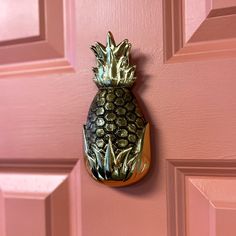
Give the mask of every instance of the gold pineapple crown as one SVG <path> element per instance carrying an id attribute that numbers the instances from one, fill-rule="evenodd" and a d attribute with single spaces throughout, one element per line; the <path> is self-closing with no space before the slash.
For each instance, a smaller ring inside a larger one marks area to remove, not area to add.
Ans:
<path id="1" fill-rule="evenodd" d="M 95 75 L 94 80 L 98 87 L 131 87 L 133 84 L 136 78 L 134 75 L 136 66 L 130 65 L 129 60 L 129 56 L 131 48 L 131 44 L 129 43 L 127 39 L 124 40 L 116 46 L 116 44 L 112 35 L 111 32 L 108 32 L 106 46 L 105 46 L 98 42 L 96 42 L 95 46 L 90 46 L 95 55 L 97 62 L 97 67 L 92 68 Z"/>

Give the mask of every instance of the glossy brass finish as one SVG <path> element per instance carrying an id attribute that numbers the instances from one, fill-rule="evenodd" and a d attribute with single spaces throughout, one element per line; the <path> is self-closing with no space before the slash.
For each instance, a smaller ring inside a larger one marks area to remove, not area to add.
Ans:
<path id="1" fill-rule="evenodd" d="M 135 70 L 135 66 L 130 65 L 129 60 L 129 56 L 131 45 L 126 39 L 116 46 L 115 42 L 110 32 L 108 32 L 106 47 L 99 43 L 91 47 L 95 54 L 97 61 L 97 67 L 93 69 L 95 76 L 94 80 L 99 89 L 90 107 L 86 124 L 84 127 L 84 144 L 85 160 L 87 168 L 92 177 L 100 182 L 110 186 L 122 186 L 129 185 L 138 181 L 147 173 L 150 163 L 150 133 L 149 126 L 139 108 L 135 98 L 130 89 L 136 79 L 134 76 Z"/>

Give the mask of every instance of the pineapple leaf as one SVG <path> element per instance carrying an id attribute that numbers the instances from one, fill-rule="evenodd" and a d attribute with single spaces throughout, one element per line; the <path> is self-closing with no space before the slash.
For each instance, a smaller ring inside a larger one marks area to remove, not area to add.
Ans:
<path id="1" fill-rule="evenodd" d="M 135 67 L 129 64 L 129 56 L 131 45 L 127 39 L 123 41 L 116 46 L 114 39 L 111 33 L 112 32 L 108 32 L 106 46 L 103 45 L 97 42 L 95 45 L 91 47 L 96 57 L 97 61 L 97 69 L 93 69 L 94 74 L 95 76 L 94 80 L 96 84 L 100 87 L 105 87 L 110 86 L 117 87 L 115 86 L 131 87 L 133 84 L 136 78 L 134 77 Z"/>
<path id="2" fill-rule="evenodd" d="M 111 168 L 111 163 L 113 163 L 115 159 L 115 155 L 113 150 L 112 143 L 110 138 L 109 136 L 109 141 L 106 149 L 104 161 L 104 165 L 105 169 L 107 172 L 111 172 L 112 171 Z"/>
<path id="3" fill-rule="evenodd" d="M 145 129 L 146 131 L 146 126 L 145 126 L 142 131 L 142 133 L 141 137 L 139 137 L 136 147 L 136 149 L 134 151 L 135 154 L 137 154 L 141 152 L 143 144 Z"/>
<path id="4" fill-rule="evenodd" d="M 134 157 L 130 159 L 127 163 L 127 166 L 129 166 L 129 168 L 137 157 L 137 155 L 134 156 Z"/>
<path id="5" fill-rule="evenodd" d="M 83 134 L 84 148 L 86 155 L 88 152 L 88 146 L 86 136 L 86 127 L 84 124 L 83 129 Z"/>
<path id="6" fill-rule="evenodd" d="M 104 59 L 106 55 L 106 48 L 101 44 L 97 42 L 96 42 L 95 46 L 100 58 L 103 58 Z"/>
<path id="7" fill-rule="evenodd" d="M 97 43 L 96 41 L 95 46 L 101 48 L 99 49 L 103 52 L 104 56 L 106 52 L 106 47 L 100 43 L 98 41 Z"/>
<path id="8" fill-rule="evenodd" d="M 119 57 L 123 57 L 121 56 L 126 55 L 127 51 L 131 48 L 129 48 L 128 40 L 126 39 L 124 40 L 119 44 L 117 46 L 115 49 L 115 54 Z"/>
<path id="9" fill-rule="evenodd" d="M 115 41 L 111 32 L 108 32 L 107 37 L 107 41 L 106 48 L 111 48 L 113 50 L 116 46 Z"/>
<path id="10" fill-rule="evenodd" d="M 124 150 L 120 152 L 115 160 L 115 164 L 117 165 L 121 163 L 125 158 L 127 159 L 129 155 L 131 150 L 132 150 L 132 147 L 129 148 Z"/>
<path id="11" fill-rule="evenodd" d="M 96 156 L 97 163 L 100 168 L 103 168 L 103 158 L 104 158 L 100 150 L 99 150 L 94 147 L 92 147 L 92 149 Z"/>
<path id="12" fill-rule="evenodd" d="M 91 46 L 90 48 L 94 53 L 97 59 L 98 56 L 98 53 L 96 47 L 95 46 Z"/>

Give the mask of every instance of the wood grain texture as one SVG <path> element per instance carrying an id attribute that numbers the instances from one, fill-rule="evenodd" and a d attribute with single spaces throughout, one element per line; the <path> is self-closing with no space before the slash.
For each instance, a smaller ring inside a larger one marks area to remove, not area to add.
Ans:
<path id="1" fill-rule="evenodd" d="M 198 159 L 209 160 L 220 160 L 235 159 L 236 149 L 236 104 L 235 85 L 236 59 L 232 57 L 191 61 L 168 64 L 164 64 L 164 44 L 170 38 L 165 38 L 163 33 L 166 28 L 166 24 L 163 20 L 163 8 L 162 1 L 140 0 L 115 0 L 111 1 L 93 0 L 75 1 L 76 19 L 70 29 L 75 34 L 74 41 L 75 45 L 74 50 L 71 54 L 75 56 L 75 72 L 71 74 L 59 73 L 52 74 L 30 75 L 25 74 L 5 76 L 0 80 L 0 159 L 19 160 L 26 159 L 33 161 L 52 159 L 56 162 L 62 159 L 83 159 L 82 138 L 82 126 L 85 122 L 89 106 L 97 90 L 92 80 L 92 73 L 91 69 L 96 62 L 88 47 L 96 41 L 105 42 L 106 31 L 111 30 L 118 42 L 127 37 L 133 45 L 132 52 L 132 60 L 137 66 L 137 75 L 138 79 L 134 91 L 145 115 L 151 124 L 153 162 L 151 171 L 143 181 L 136 185 L 121 189 L 111 189 L 94 182 L 88 175 L 83 165 L 77 168 L 73 175 L 78 182 L 71 182 L 72 193 L 71 197 L 77 200 L 76 213 L 69 213 L 81 220 L 78 215 L 82 213 L 82 222 L 73 224 L 71 232 L 76 236 L 80 235 L 85 236 L 101 235 L 106 236 L 130 235 L 167 236 L 167 206 L 172 207 L 166 199 L 166 178 L 170 173 L 166 171 L 166 165 L 165 160 L 177 159 L 184 160 Z M 6 72 L 14 65 L 10 64 Z M 170 192 L 173 188 L 169 183 Z M 173 232 L 170 236 L 176 236 Z M 179 43 L 176 38 L 175 44 Z"/>

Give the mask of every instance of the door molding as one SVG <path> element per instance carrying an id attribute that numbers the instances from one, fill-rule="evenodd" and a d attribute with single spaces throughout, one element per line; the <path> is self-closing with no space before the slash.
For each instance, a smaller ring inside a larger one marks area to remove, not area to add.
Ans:
<path id="1" fill-rule="evenodd" d="M 193 60 L 199 60 L 211 58 L 234 57 L 236 56 L 236 29 L 235 25 L 236 19 L 236 6 L 227 5 L 227 2 L 223 5 L 218 6 L 217 4 L 209 3 L 212 1 L 205 0 L 199 1 L 171 0 L 163 1 L 164 9 L 164 49 L 165 47 L 164 60 L 166 63 L 190 61 Z"/>
<path id="2" fill-rule="evenodd" d="M 168 236 L 178 236 L 195 235 L 194 232 L 198 235 L 210 235 L 205 232 L 216 232 L 226 228 L 233 229 L 234 222 L 229 221 L 224 224 L 222 220 L 220 225 L 216 224 L 216 221 L 223 217 L 226 219 L 232 219 L 231 215 L 236 213 L 236 194 L 234 194 L 236 181 L 236 160 L 167 160 L 167 191 L 168 213 Z M 221 189 L 221 194 L 216 190 Z M 200 232 L 195 232 L 197 228 Z M 231 235 L 236 235 L 234 231 Z M 233 224 L 231 225 L 223 225 L 225 224 Z"/>

